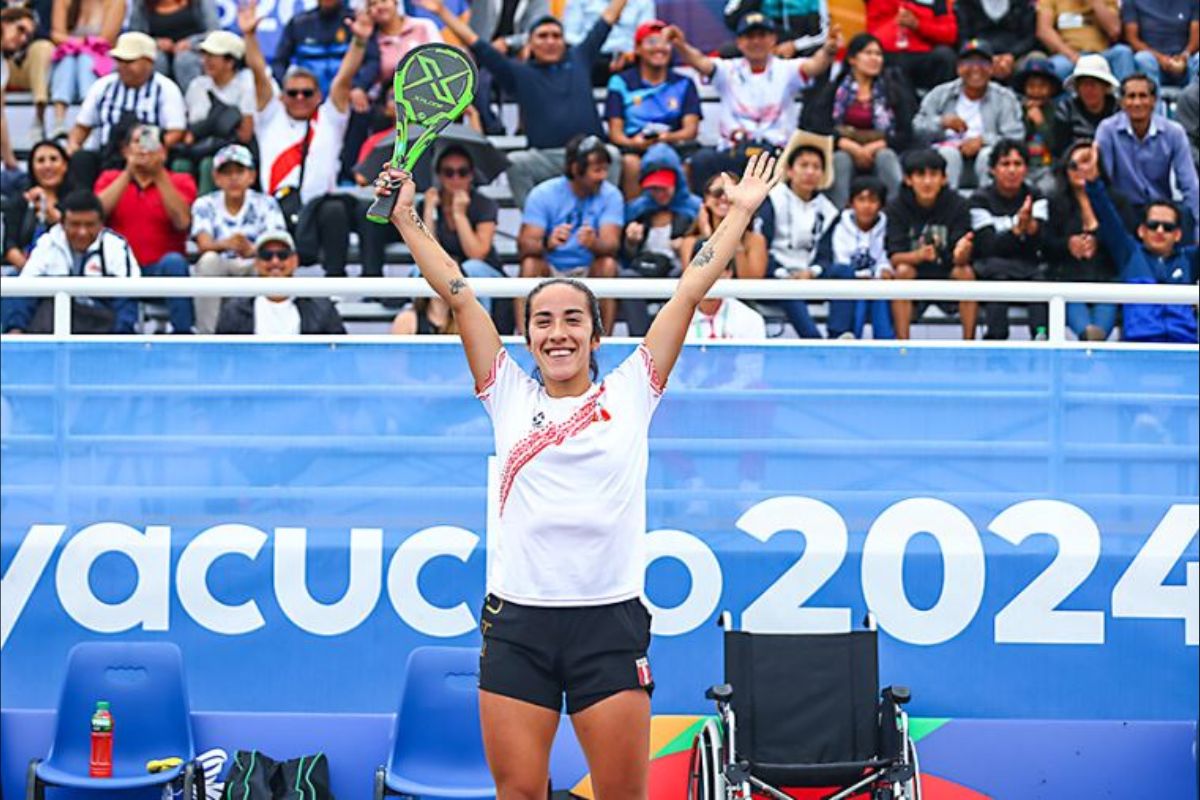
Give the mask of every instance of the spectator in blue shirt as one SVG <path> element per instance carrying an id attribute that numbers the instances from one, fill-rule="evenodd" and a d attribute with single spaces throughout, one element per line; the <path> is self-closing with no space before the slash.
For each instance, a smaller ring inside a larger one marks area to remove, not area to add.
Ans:
<path id="1" fill-rule="evenodd" d="M 1185 221 L 1185 242 L 1195 242 L 1196 210 L 1200 202 L 1200 186 L 1195 165 L 1192 161 L 1186 134 L 1181 125 L 1154 113 L 1158 87 L 1146 76 L 1136 73 L 1122 81 L 1122 111 L 1102 121 L 1097 129 L 1096 142 L 1102 166 L 1114 189 L 1122 193 L 1139 213 L 1151 202 L 1172 197 L 1171 174 L 1190 211 L 1191 219 Z"/>
<path id="2" fill-rule="evenodd" d="M 624 207 L 620 192 L 606 180 L 611 157 L 603 141 L 592 134 L 571 139 L 566 148 L 565 174 L 541 183 L 531 192 L 525 205 L 518 240 L 521 277 L 579 276 L 598 277 L 615 277 L 618 269 L 615 257 L 619 249 L 624 218 Z M 615 300 L 605 300 L 600 302 L 602 322 L 606 332 L 611 332 L 616 310 Z M 520 297 L 514 302 L 518 333 L 523 333 L 524 299 Z"/>
<path id="3" fill-rule="evenodd" d="M 1200 67 L 1197 52 L 1200 47 L 1200 9 L 1194 0 L 1123 0 L 1120 13 L 1125 38 L 1134 50 L 1134 61 L 1138 70 L 1150 76 L 1156 85 L 1183 85 L 1195 79 Z"/>
<path id="4" fill-rule="evenodd" d="M 272 57 L 271 66 L 275 81 L 282 85 L 289 67 L 300 66 L 316 75 L 322 95 L 328 96 L 333 79 L 351 42 L 352 35 L 345 21 L 353 13 L 339 0 L 319 0 L 316 9 L 294 15 L 285 26 Z M 353 87 L 364 92 L 377 81 L 379 74 L 379 52 L 373 36 L 368 44 L 362 65 L 354 76 Z"/>
<path id="5" fill-rule="evenodd" d="M 1182 214 L 1180 208 L 1169 200 L 1157 199 L 1148 204 L 1143 213 L 1135 237 L 1126 229 L 1103 181 L 1088 181 L 1086 191 L 1098 221 L 1097 234 L 1117 265 L 1121 281 L 1129 283 L 1195 285 L 1198 276 L 1196 245 L 1182 246 Z M 1192 305 L 1128 304 L 1123 307 L 1123 339 L 1128 341 L 1197 343 L 1197 325 L 1195 309 Z M 1094 163 L 1096 150 L 1078 150 L 1075 158 Z"/>
<path id="6" fill-rule="evenodd" d="M 600 56 L 593 66 L 592 77 L 594 86 L 605 86 L 610 76 L 624 68 L 632 58 L 636 32 L 640 27 L 656 18 L 655 0 L 629 0 L 601 47 Z M 562 16 L 565 41 L 573 46 L 581 44 L 606 7 L 608 0 L 567 0 Z"/>
<path id="7" fill-rule="evenodd" d="M 604 41 L 625 7 L 627 0 L 611 0 L 584 40 L 577 46 L 569 47 L 565 42 L 562 24 L 557 18 L 546 16 L 534 23 L 529 33 L 529 59 L 523 62 L 510 59 L 480 37 L 466 24 L 448 11 L 443 0 L 418 0 L 422 6 L 438 14 L 447 29 L 470 47 L 479 66 L 490 71 L 502 88 L 516 97 L 530 149 L 510 154 L 509 181 L 515 203 L 522 208 L 529 193 L 535 185 L 560 173 L 567 141 L 577 134 L 603 136 L 600 121 L 592 94 L 591 71 Z M 619 182 L 619 152 L 611 148 L 609 181 Z"/>
<path id="8" fill-rule="evenodd" d="M 622 151 L 622 186 L 627 200 L 637 196 L 641 159 L 647 149 L 657 143 L 667 143 L 685 154 L 694 147 L 702 114 L 699 96 L 694 83 L 690 78 L 670 70 L 672 51 L 670 43 L 662 33 L 668 25 L 660 20 L 651 20 L 638 27 L 636 34 L 635 66 L 609 79 L 605 113 L 610 141 Z"/>

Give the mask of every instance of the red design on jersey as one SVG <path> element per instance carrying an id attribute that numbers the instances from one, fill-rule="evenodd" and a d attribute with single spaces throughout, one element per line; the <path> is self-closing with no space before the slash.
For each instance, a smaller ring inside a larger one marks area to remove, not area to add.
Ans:
<path id="1" fill-rule="evenodd" d="M 547 447 L 561 445 L 564 441 L 577 435 L 599 420 L 599 416 L 596 411 L 597 404 L 606 391 L 602 383 L 591 397 L 586 399 L 583 403 L 568 419 L 561 423 L 553 423 L 541 429 L 533 431 L 511 448 L 507 456 L 501 476 L 500 495 L 500 514 L 503 514 L 507 498 L 517 475 L 522 468 Z"/>
<path id="2" fill-rule="evenodd" d="M 275 195 L 280 185 L 291 173 L 295 169 L 301 165 L 305 151 L 310 147 L 316 131 L 318 115 L 314 114 L 307 129 L 307 135 L 287 149 L 283 150 L 271 165 L 269 173 L 268 186 L 268 194 Z M 299 191 L 302 187 L 297 186 L 295 191 Z M 279 113 L 286 113 L 281 110 Z"/>
<path id="3" fill-rule="evenodd" d="M 499 368 L 506 356 L 506 352 L 502 347 L 497 353 L 488 376 L 478 388 L 476 393 L 477 397 L 481 400 L 487 399 L 487 392 L 495 383 Z"/>
<path id="4" fill-rule="evenodd" d="M 661 395 L 665 388 L 665 384 L 658 373 L 655 366 L 652 356 L 646 346 L 640 345 L 637 351 L 641 354 L 645 366 L 649 375 L 650 385 L 652 389 L 657 395 Z"/>

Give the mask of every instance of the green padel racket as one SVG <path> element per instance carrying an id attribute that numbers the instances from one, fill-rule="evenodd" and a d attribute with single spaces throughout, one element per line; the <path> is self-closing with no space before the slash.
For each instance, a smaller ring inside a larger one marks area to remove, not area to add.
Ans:
<path id="1" fill-rule="evenodd" d="M 405 55 L 396 68 L 394 79 L 394 92 L 397 119 L 395 145 L 389 165 L 411 173 L 417 161 L 444 128 L 459 117 L 474 99 L 477 76 L 475 65 L 456 48 L 441 42 L 417 46 Z M 374 223 L 387 223 L 398 196 L 394 193 L 377 198 L 367 211 L 366 218 Z M 424 130 L 414 142 L 409 143 L 409 128 L 411 124 L 419 125 Z"/>

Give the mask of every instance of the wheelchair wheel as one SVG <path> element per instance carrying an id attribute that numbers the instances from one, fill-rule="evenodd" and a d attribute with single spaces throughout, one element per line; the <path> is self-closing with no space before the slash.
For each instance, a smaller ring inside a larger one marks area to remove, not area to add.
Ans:
<path id="1" fill-rule="evenodd" d="M 689 767 L 687 800 L 725 800 L 725 782 L 723 772 L 725 762 L 724 749 L 720 727 L 715 720 L 709 719 L 704 724 L 694 739 Z"/>

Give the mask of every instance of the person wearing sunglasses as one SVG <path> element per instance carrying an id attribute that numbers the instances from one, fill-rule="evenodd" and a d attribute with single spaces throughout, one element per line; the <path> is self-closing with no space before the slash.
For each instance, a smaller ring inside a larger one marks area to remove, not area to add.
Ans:
<path id="1" fill-rule="evenodd" d="M 1101 245 L 1099 234 L 1099 219 L 1086 190 L 1087 182 L 1099 178 L 1095 162 L 1085 158 L 1092 148 L 1092 140 L 1079 140 L 1069 147 L 1058 170 L 1060 185 L 1050 204 L 1050 223 L 1047 227 L 1045 239 L 1045 254 L 1049 265 L 1048 278 L 1062 282 L 1111 282 L 1117 278 L 1117 268 L 1109 249 Z M 1080 340 L 1102 341 L 1108 338 L 1116 324 L 1118 307 L 1111 303 L 1068 303 L 1066 311 L 1067 325 Z M 1114 197 L 1127 229 L 1137 225 L 1122 198 Z"/>
<path id="2" fill-rule="evenodd" d="M 1086 193 L 1095 211 L 1099 241 L 1110 252 L 1118 270 L 1120 280 L 1126 283 L 1195 285 L 1200 277 L 1197 245 L 1181 245 L 1183 213 L 1179 205 L 1165 198 L 1153 200 L 1144 209 L 1135 235 L 1129 233 L 1113 201 L 1111 190 L 1098 175 L 1098 147 L 1094 146 L 1074 152 L 1081 169 L 1098 176 L 1086 183 Z M 1125 304 L 1122 310 L 1122 339 L 1126 341 L 1180 343 L 1198 343 L 1195 305 L 1141 304 Z"/>
<path id="3" fill-rule="evenodd" d="M 329 299 L 318 297 L 289 297 L 285 295 L 231 298 L 224 301 L 216 327 L 217 334 L 249 334 L 273 336 L 289 336 L 299 334 L 346 334 L 344 324 L 337 309 Z M 265 278 L 291 278 L 300 263 L 292 236 L 284 229 L 263 232 L 254 243 L 254 266 L 257 276 Z"/>

